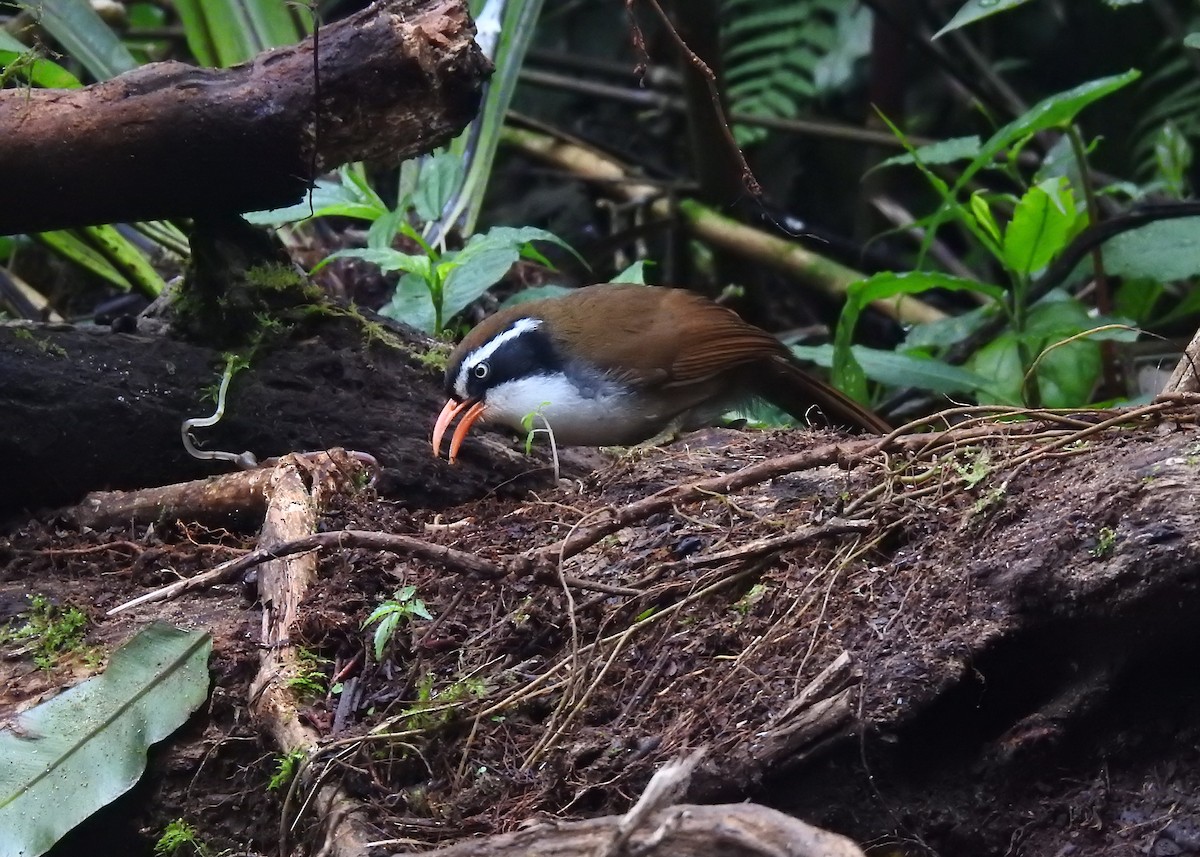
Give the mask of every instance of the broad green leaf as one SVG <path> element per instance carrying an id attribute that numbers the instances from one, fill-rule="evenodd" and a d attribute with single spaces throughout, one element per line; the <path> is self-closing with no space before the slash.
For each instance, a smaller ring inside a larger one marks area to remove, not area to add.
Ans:
<path id="1" fill-rule="evenodd" d="M 997 310 L 995 306 L 978 308 L 956 315 L 950 315 L 940 319 L 915 325 L 907 332 L 904 344 L 904 350 L 934 347 L 939 348 L 946 348 L 973 333 L 994 316 Z"/>
<path id="2" fill-rule="evenodd" d="M 331 261 L 340 258 L 356 258 L 377 265 L 384 273 L 400 271 L 413 274 L 428 280 L 431 275 L 431 261 L 426 255 L 409 254 L 390 248 L 348 248 L 334 253 L 324 259 L 313 268 L 311 273 L 315 273 Z"/>
<path id="3" fill-rule="evenodd" d="M 1079 339 L 1049 351 L 1038 361 L 1036 372 L 1041 402 L 1044 407 L 1057 408 L 1081 407 L 1088 404 L 1102 369 L 1102 359 L 1099 343 L 1091 339 Z"/>
<path id="4" fill-rule="evenodd" d="M 373 191 L 368 195 L 363 193 L 357 184 L 343 178 L 342 182 L 318 178 L 311 193 L 311 208 L 309 197 L 293 205 L 282 208 L 249 213 L 242 216 L 249 222 L 258 225 L 277 226 L 286 223 L 296 222 L 319 216 L 339 216 L 362 220 L 373 221 L 387 213 L 387 208 Z"/>
<path id="5" fill-rule="evenodd" d="M 534 227 L 509 227 L 500 226 L 489 229 L 484 235 L 489 242 L 507 242 L 518 248 L 533 241 L 545 241 L 555 245 L 569 252 L 582 264 L 586 266 L 586 262 L 580 254 L 568 243 L 553 233 L 546 230 Z"/>
<path id="6" fill-rule="evenodd" d="M 547 298 L 555 298 L 568 294 L 573 290 L 564 286 L 549 284 L 541 286 L 531 287 L 512 294 L 501 303 L 500 308 L 506 308 L 514 305 Z"/>
<path id="7" fill-rule="evenodd" d="M 867 378 L 876 382 L 895 387 L 915 387 L 945 394 L 958 393 L 977 390 L 987 385 L 987 379 L 968 370 L 935 359 L 854 345 L 852 352 Z M 832 366 L 835 349 L 830 345 L 816 346 L 792 346 L 791 350 L 798 358 L 824 366 Z"/>
<path id="8" fill-rule="evenodd" d="M 519 258 L 518 250 L 511 244 L 485 246 L 470 255 L 461 255 L 455 259 L 455 265 L 446 277 L 443 296 L 442 319 L 448 319 L 462 310 L 503 278 L 508 271 Z"/>
<path id="9" fill-rule="evenodd" d="M 1109 273 L 1125 277 L 1146 278 L 1168 281 L 1183 279 L 1200 274 L 1200 216 L 1157 221 L 1113 237 L 1103 245 L 1104 266 Z"/>
<path id="10" fill-rule="evenodd" d="M 105 80 L 137 67 L 138 63 L 130 52 L 89 3 L 78 0 L 22 0 L 18 5 L 29 9 L 36 19 L 62 46 L 66 53 L 80 62 L 89 73 L 99 80 Z"/>
<path id="11" fill-rule="evenodd" d="M 1080 219 L 1071 189 L 1065 178 L 1057 177 L 1031 187 L 1021 198 L 1004 233 L 1003 255 L 1006 266 L 1012 271 L 1024 277 L 1041 270 L 1062 251 L 1073 234 Z"/>
<path id="12" fill-rule="evenodd" d="M 1200 288 L 1192 287 L 1185 292 L 1182 298 L 1175 303 L 1159 317 L 1154 320 L 1156 325 L 1160 327 L 1200 313 Z"/>
<path id="13" fill-rule="evenodd" d="M 369 248 L 386 248 L 390 247 L 402 222 L 408 217 L 408 212 L 402 209 L 397 209 L 379 216 L 370 226 L 367 237 L 367 244 Z"/>
<path id="14" fill-rule="evenodd" d="M 896 155 L 884 160 L 878 167 L 909 164 L 913 164 L 919 161 L 927 165 L 942 165 L 964 160 L 970 160 L 978 155 L 981 145 L 981 139 L 977 134 L 940 141 L 915 148 L 913 152 Z"/>
<path id="15" fill-rule="evenodd" d="M 1149 278 L 1125 278 L 1115 292 L 1113 304 L 1114 312 L 1118 315 L 1130 318 L 1137 324 L 1144 324 L 1153 317 L 1153 310 L 1166 290 L 1161 280 Z"/>
<path id="16" fill-rule="evenodd" d="M 0 731 L 0 855 L 30 857 L 44 854 L 66 832 L 134 786 L 145 766 L 148 748 L 180 727 L 207 697 L 209 682 L 207 663 L 212 641 L 206 633 L 180 630 L 154 623 L 116 651 L 104 672 L 17 716 L 15 729 Z"/>
<path id="17" fill-rule="evenodd" d="M 931 171 L 924 172 L 944 201 L 927 220 L 928 224 L 922 252 L 934 239 L 938 227 L 952 217 L 961 217 L 958 197 L 979 171 L 989 166 L 1009 148 L 1039 132 L 1071 123 L 1083 108 L 1136 80 L 1141 75 L 1136 69 L 1123 74 L 1093 80 L 1046 98 L 993 134 L 980 149 L 978 155 L 963 169 L 952 187 L 947 191 L 939 178 L 934 182 Z"/>
<path id="18" fill-rule="evenodd" d="M 932 272 L 883 272 L 849 286 L 835 335 L 834 348 L 833 378 L 835 385 L 854 398 L 865 402 L 867 394 L 865 376 L 850 350 L 854 329 L 863 309 L 873 301 L 901 294 L 915 294 L 936 288 L 942 288 L 954 291 L 977 291 L 999 301 L 1004 298 L 1005 291 L 998 286 Z"/>
<path id="19" fill-rule="evenodd" d="M 462 162 L 457 154 L 447 151 L 440 151 L 422 164 L 417 185 L 412 197 L 412 203 L 419 218 L 426 222 L 437 221 L 462 179 Z"/>
<path id="20" fill-rule="evenodd" d="M 29 49 L 11 50 L 0 48 L 0 69 L 4 69 L 5 75 L 9 73 L 38 87 L 64 89 L 79 88 L 82 84 L 75 76 L 58 64 L 44 58 L 32 55 Z"/>
<path id="21" fill-rule="evenodd" d="M 981 404 L 1001 404 L 1015 406 L 1022 404 L 1022 391 L 1024 376 L 1024 367 L 1021 360 L 1019 344 L 1015 336 L 1005 333 L 977 351 L 967 362 L 966 368 L 987 380 L 987 384 L 975 391 Z"/>
<path id="22" fill-rule="evenodd" d="M 967 0 L 950 21 L 935 34 L 933 38 L 938 38 L 946 33 L 995 14 L 1015 8 L 1029 2 L 1029 0 Z"/>
<path id="23" fill-rule="evenodd" d="M 1190 33 L 1184 37 L 1183 42 L 1184 46 L 1195 49 L 1200 48 L 1200 33 Z"/>
<path id="24" fill-rule="evenodd" d="M 646 260 L 638 260 L 613 277 L 609 282 L 614 283 L 623 283 L 646 284 L 645 273 L 645 266 L 655 264 Z"/>
<path id="25" fill-rule="evenodd" d="M 380 314 L 425 332 L 434 332 L 437 318 L 428 284 L 425 279 L 415 274 L 405 274 L 399 280 L 390 300 L 380 310 Z"/>
<path id="26" fill-rule="evenodd" d="M 1070 89 L 1047 97 L 995 133 L 983 146 L 977 156 L 959 177 L 954 186 L 955 193 L 961 190 L 981 168 L 989 164 L 1006 149 L 1018 141 L 1039 132 L 1071 123 L 1083 108 L 1129 84 L 1141 75 L 1137 70 L 1130 70 L 1122 74 L 1093 80 Z"/>

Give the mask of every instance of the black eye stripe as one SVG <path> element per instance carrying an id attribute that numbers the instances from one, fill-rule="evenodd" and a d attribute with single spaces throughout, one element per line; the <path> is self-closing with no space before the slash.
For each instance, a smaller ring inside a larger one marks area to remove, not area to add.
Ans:
<path id="1" fill-rule="evenodd" d="M 475 364 L 469 364 L 465 376 L 465 390 L 458 392 L 469 397 L 482 398 L 492 388 L 520 378 L 563 371 L 563 363 L 551 340 L 539 329 L 525 331 L 505 341 Z"/>

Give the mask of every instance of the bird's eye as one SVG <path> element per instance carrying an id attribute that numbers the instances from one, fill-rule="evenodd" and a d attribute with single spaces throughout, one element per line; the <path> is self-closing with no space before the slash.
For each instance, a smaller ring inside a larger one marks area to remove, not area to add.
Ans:
<path id="1" fill-rule="evenodd" d="M 476 379 L 480 379 L 481 380 L 487 378 L 490 373 L 490 365 L 486 362 L 481 362 L 472 369 L 472 373 Z"/>

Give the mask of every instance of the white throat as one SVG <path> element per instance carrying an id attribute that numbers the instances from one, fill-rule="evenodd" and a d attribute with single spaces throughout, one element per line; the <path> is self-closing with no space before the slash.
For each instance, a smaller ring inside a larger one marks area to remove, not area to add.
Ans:
<path id="1" fill-rule="evenodd" d="M 582 396 L 575 385 L 563 374 L 532 376 L 508 381 L 490 389 L 486 395 L 483 419 L 505 425 L 522 434 L 530 428 L 551 428 L 559 445 L 615 445 L 623 442 L 619 436 L 626 434 L 637 435 L 642 431 L 643 421 L 639 418 L 634 426 L 622 424 L 622 415 L 631 412 L 624 401 L 629 395 L 615 384 L 606 383 L 591 396 Z M 533 424 L 526 423 L 531 414 Z"/>

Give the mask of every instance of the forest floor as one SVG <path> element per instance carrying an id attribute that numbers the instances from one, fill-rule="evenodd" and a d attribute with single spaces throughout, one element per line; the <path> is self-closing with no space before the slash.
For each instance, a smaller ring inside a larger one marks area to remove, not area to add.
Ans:
<path id="1" fill-rule="evenodd" d="M 708 430 L 663 448 L 594 457 L 594 472 L 576 462 L 557 484 L 547 473 L 541 489 L 491 492 L 478 501 L 433 512 L 364 490 L 334 498 L 317 528 L 403 534 L 496 561 L 537 554 L 527 573 L 487 578 L 444 564 L 356 547 L 326 551 L 293 633 L 311 681 L 291 685 L 298 717 L 340 752 L 323 757 L 325 777 L 338 777 L 392 851 L 515 829 L 526 820 L 624 813 L 662 762 L 708 747 L 687 798 L 696 802 L 750 798 L 851 837 L 873 854 L 1200 855 L 1200 691 L 1193 664 L 1200 650 L 1199 430 L 1188 420 L 1159 415 L 1062 444 L 1019 431 L 889 454 L 829 432 Z M 214 847 L 265 853 L 279 847 L 282 817 L 301 841 L 315 822 L 301 789 L 267 788 L 280 760 L 248 712 L 263 624 L 252 575 L 108 617 L 110 607 L 253 549 L 255 535 L 171 519 L 94 531 L 44 516 L 13 522 L 0 544 L 0 623 L 28 610 L 31 593 L 87 612 L 87 646 L 45 671 L 10 644 L 0 664 L 0 722 L 90 673 L 107 652 L 153 618 L 213 633 L 210 703 L 153 753 L 149 771 L 134 791 L 70 836 L 61 853 L 105 842 L 145 854 L 170 820 L 184 818 Z M 366 617 L 405 586 L 433 618 L 406 614 L 379 660 Z M 571 539 L 612 519 L 619 522 L 578 549 Z M 833 681 L 820 678 L 841 658 L 850 665 Z"/>

